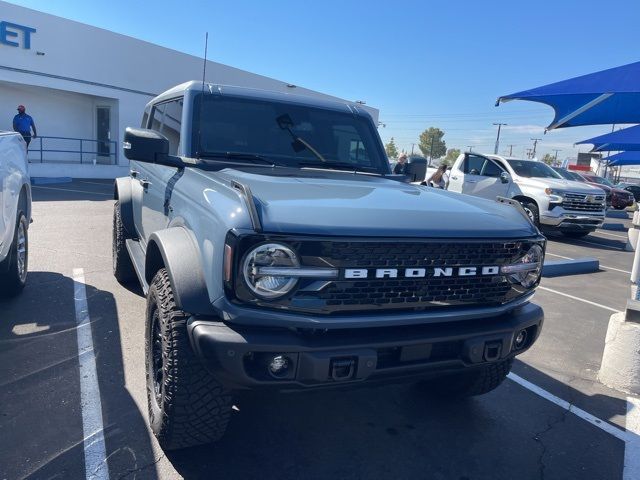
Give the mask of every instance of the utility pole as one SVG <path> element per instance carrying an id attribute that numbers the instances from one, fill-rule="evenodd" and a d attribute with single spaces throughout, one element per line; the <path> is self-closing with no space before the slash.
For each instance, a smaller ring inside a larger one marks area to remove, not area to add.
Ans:
<path id="1" fill-rule="evenodd" d="M 494 127 L 496 124 L 498 127 L 497 136 L 494 150 L 494 154 L 498 154 L 499 144 L 500 134 L 501 130 L 501 126 L 505 125 L 506 126 L 508 124 L 504 123 L 493 123 Z"/>
<path id="2" fill-rule="evenodd" d="M 509 151 L 509 155 L 511 158 L 512 154 L 513 148 L 515 145 L 513 144 L 509 144 L 511 145 L 508 145 L 510 149 Z"/>
<path id="3" fill-rule="evenodd" d="M 414 149 L 415 143 L 410 144 L 412 145 L 411 151 L 411 155 L 415 154 L 414 153 Z"/>
<path id="4" fill-rule="evenodd" d="M 472 145 L 468 145 L 467 147 L 469 152 L 472 152 L 472 150 L 474 146 Z"/>
<path id="5" fill-rule="evenodd" d="M 532 154 L 531 158 L 535 158 L 536 154 L 537 143 L 543 139 L 537 138 L 531 138 L 530 140 L 534 141 L 533 147 Z"/>
<path id="6" fill-rule="evenodd" d="M 532 151 L 534 151 L 530 148 L 526 148 L 526 155 L 528 159 L 532 158 Z"/>
<path id="7" fill-rule="evenodd" d="M 556 165 L 558 158 L 558 152 L 562 150 L 559 149 L 554 149 L 553 151 L 555 152 L 554 165 Z"/>
<path id="8" fill-rule="evenodd" d="M 430 138 L 431 142 L 430 143 L 430 152 L 428 165 L 430 168 L 432 161 L 432 156 L 434 140 L 435 136 L 433 134 Z"/>

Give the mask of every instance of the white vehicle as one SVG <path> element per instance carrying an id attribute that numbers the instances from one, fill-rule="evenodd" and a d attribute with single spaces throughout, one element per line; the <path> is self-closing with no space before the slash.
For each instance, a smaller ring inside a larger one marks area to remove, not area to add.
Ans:
<path id="1" fill-rule="evenodd" d="M 0 132 L 0 297 L 6 297 L 16 295 L 24 288 L 27 279 L 28 261 L 28 229 L 31 217 L 31 190 L 28 169 L 26 144 L 21 135 L 13 132 Z"/>
<path id="2" fill-rule="evenodd" d="M 448 190 L 493 199 L 499 196 L 514 199 L 520 202 L 534 224 L 542 229 L 557 229 L 567 236 L 576 237 L 585 236 L 600 227 L 604 220 L 606 208 L 606 196 L 602 189 L 579 182 L 564 179 L 549 166 L 536 160 L 519 159 L 474 153 L 463 153 L 458 157 L 451 170 Z"/>

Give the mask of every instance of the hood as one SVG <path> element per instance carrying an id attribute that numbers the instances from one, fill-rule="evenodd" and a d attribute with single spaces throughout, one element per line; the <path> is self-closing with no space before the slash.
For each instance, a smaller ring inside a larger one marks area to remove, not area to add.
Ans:
<path id="1" fill-rule="evenodd" d="M 595 187 L 588 183 L 568 180 L 564 179 L 546 178 L 532 178 L 518 177 L 517 184 L 541 189 L 550 188 L 578 193 L 591 194 L 602 194 L 602 189 Z"/>
<path id="2" fill-rule="evenodd" d="M 250 186 L 265 233 L 278 233 L 350 236 L 458 238 L 503 238 L 530 237 L 538 234 L 537 229 L 515 208 L 492 201 L 431 188 L 402 183 L 376 176 L 349 173 L 282 169 L 269 171 L 268 175 L 226 168 L 217 175 Z"/>

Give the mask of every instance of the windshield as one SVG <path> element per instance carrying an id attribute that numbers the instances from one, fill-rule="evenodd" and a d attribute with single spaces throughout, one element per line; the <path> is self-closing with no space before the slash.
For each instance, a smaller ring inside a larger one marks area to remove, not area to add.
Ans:
<path id="1" fill-rule="evenodd" d="M 596 176 L 592 176 L 590 177 L 593 181 L 594 182 L 603 185 L 608 186 L 613 188 L 615 186 L 607 179 L 602 177 Z"/>
<path id="2" fill-rule="evenodd" d="M 331 168 L 379 173 L 389 173 L 386 156 L 382 157 L 377 134 L 370 121 L 360 116 L 344 112 L 278 102 L 220 96 L 206 95 L 201 116 L 199 98 L 194 101 L 193 134 L 192 143 L 194 152 L 200 157 L 224 157 L 232 161 L 246 162 L 252 156 L 267 159 L 280 166 Z M 200 141 L 197 133 L 201 130 Z"/>
<path id="3" fill-rule="evenodd" d="M 556 178 L 561 179 L 562 177 L 550 167 L 542 162 L 527 160 L 517 160 L 511 159 L 507 161 L 516 173 L 519 176 L 529 178 Z"/>
<path id="4" fill-rule="evenodd" d="M 562 168 L 553 168 L 553 170 L 557 172 L 559 175 L 568 180 L 584 182 L 584 179 L 579 175 L 575 173 Z"/>

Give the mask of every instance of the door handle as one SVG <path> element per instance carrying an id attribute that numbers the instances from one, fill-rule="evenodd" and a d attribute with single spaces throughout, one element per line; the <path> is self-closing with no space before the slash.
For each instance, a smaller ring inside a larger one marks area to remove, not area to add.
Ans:
<path id="1" fill-rule="evenodd" d="M 130 170 L 130 175 L 132 178 L 136 178 L 138 176 L 139 172 L 135 170 Z"/>
<path id="2" fill-rule="evenodd" d="M 452 180 L 456 180 L 459 178 L 456 176 L 451 177 Z"/>

